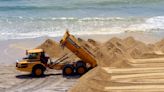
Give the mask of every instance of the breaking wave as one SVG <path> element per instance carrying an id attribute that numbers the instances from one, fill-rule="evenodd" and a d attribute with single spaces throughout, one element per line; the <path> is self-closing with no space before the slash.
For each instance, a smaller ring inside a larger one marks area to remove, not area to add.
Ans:
<path id="1" fill-rule="evenodd" d="M 45 36 L 52 37 L 58 37 L 63 35 L 66 29 L 69 29 L 72 34 L 77 35 L 93 35 L 97 34 L 100 35 L 113 34 L 117 34 L 127 32 L 151 32 L 164 31 L 164 16 L 160 16 L 145 18 L 137 17 L 130 17 L 126 18 L 122 17 L 94 17 L 82 18 L 66 17 L 56 18 L 58 17 L 52 18 L 41 18 L 27 17 L 23 17 L 19 16 L 21 17 L 0 17 L 0 39 L 16 39 L 33 38 Z"/>

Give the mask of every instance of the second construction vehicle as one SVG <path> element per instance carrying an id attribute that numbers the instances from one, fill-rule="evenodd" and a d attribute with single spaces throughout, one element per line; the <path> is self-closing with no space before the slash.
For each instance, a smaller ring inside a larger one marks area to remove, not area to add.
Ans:
<path id="1" fill-rule="evenodd" d="M 71 51 L 78 57 L 82 60 L 80 60 L 72 63 L 68 63 L 66 64 L 61 62 L 68 58 L 67 55 L 65 55 L 53 62 L 51 60 L 49 63 L 50 58 L 46 56 L 44 51 L 43 49 L 39 49 L 27 50 L 26 53 L 27 57 L 26 57 L 19 61 L 17 61 L 16 66 L 17 70 L 29 72 L 31 72 L 31 74 L 38 77 L 43 75 L 45 70 L 48 68 L 60 70 L 62 70 L 62 72 L 64 76 L 68 76 L 76 74 L 81 75 L 85 73 L 89 70 L 97 66 L 97 63 L 94 57 L 91 52 L 88 51 L 85 47 L 81 46 L 76 38 L 67 31 L 63 37 L 60 42 L 60 43 L 62 47 L 66 47 Z"/>

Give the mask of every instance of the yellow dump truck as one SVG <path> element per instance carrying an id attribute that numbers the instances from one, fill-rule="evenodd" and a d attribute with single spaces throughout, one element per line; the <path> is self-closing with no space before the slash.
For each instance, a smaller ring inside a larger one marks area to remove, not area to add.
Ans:
<path id="1" fill-rule="evenodd" d="M 72 35 L 67 31 L 63 37 L 60 42 L 60 43 L 62 47 L 66 47 L 71 51 L 78 57 L 82 60 L 71 63 L 65 64 L 61 62 L 68 58 L 66 55 L 65 55 L 53 62 L 48 60 L 50 60 L 50 58 L 46 56 L 44 51 L 42 49 L 38 49 L 28 50 L 26 52 L 26 57 L 19 61 L 17 61 L 16 66 L 17 70 L 29 72 L 34 76 L 42 76 L 47 68 L 56 69 L 62 70 L 62 74 L 65 76 L 75 75 L 73 74 L 81 75 L 85 73 L 89 70 L 97 66 L 97 63 L 93 55 L 89 51 L 79 44 L 78 40 Z"/>

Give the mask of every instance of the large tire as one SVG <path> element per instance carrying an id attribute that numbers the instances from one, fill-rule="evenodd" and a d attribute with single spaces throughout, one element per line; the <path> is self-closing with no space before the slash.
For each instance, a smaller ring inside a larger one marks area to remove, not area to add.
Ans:
<path id="1" fill-rule="evenodd" d="M 86 73 L 87 71 L 87 70 L 86 66 L 79 66 L 77 67 L 76 68 L 76 74 L 78 75 L 82 75 Z"/>
<path id="2" fill-rule="evenodd" d="M 34 66 L 34 67 L 32 71 L 32 76 L 36 77 L 40 77 L 44 75 L 45 67 L 44 67 L 41 65 L 38 65 Z"/>
<path id="3" fill-rule="evenodd" d="M 74 69 L 73 65 L 69 64 L 68 64 L 66 65 L 65 65 L 62 71 L 63 76 L 70 76 L 74 74 Z"/>
<path id="4" fill-rule="evenodd" d="M 86 62 L 85 64 L 84 62 L 80 60 L 81 61 L 77 61 L 76 63 L 76 67 L 85 66 L 86 66 Z"/>

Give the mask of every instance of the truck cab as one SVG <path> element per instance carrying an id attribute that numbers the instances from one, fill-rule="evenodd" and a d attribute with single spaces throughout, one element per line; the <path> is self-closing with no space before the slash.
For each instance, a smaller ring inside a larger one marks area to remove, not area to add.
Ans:
<path id="1" fill-rule="evenodd" d="M 16 62 L 16 69 L 22 71 L 31 72 L 32 75 L 36 76 L 40 76 L 44 74 L 44 72 L 46 69 L 47 64 L 49 57 L 46 57 L 44 52 L 43 49 L 35 49 L 31 50 L 27 50 L 26 52 L 26 56 L 21 60 Z"/>

